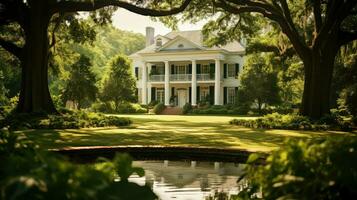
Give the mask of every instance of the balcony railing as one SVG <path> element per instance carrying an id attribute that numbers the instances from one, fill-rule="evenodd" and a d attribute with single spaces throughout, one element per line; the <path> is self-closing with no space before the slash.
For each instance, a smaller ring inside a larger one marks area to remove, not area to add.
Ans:
<path id="1" fill-rule="evenodd" d="M 192 79 L 192 74 L 170 74 L 169 78 L 170 82 L 181 81 L 191 81 Z M 208 81 L 215 80 L 214 75 L 213 78 L 211 74 L 197 74 L 197 81 Z M 165 75 L 150 75 L 149 78 L 150 81 L 153 82 L 164 82 L 165 80 Z"/>
<path id="2" fill-rule="evenodd" d="M 153 82 L 163 82 L 165 79 L 165 75 L 150 75 L 150 76 L 149 80 Z"/>
<path id="3" fill-rule="evenodd" d="M 214 75 L 213 76 L 210 74 L 197 74 L 197 81 L 206 81 L 215 80 Z"/>
<path id="4" fill-rule="evenodd" d="M 191 81 L 192 79 L 192 74 L 171 74 L 170 77 L 170 81 Z"/>

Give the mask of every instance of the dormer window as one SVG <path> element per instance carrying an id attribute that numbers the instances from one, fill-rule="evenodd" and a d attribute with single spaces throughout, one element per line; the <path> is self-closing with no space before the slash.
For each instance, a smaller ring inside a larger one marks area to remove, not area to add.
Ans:
<path id="1" fill-rule="evenodd" d="M 160 38 L 159 37 L 156 41 L 156 46 L 162 46 L 162 39 Z"/>
<path id="2" fill-rule="evenodd" d="M 179 44 L 178 47 L 179 48 L 183 48 L 185 46 L 183 44 Z"/>

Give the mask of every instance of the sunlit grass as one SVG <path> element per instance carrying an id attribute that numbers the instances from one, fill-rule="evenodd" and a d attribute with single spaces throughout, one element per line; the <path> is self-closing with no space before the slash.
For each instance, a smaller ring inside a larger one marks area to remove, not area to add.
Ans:
<path id="1" fill-rule="evenodd" d="M 230 148 L 241 149 L 251 151 L 262 151 L 267 152 L 279 147 L 286 138 L 303 138 L 305 139 L 335 135 L 340 137 L 348 133 L 334 132 L 330 131 L 326 132 L 301 131 L 289 130 L 270 130 L 246 128 L 233 125 L 229 125 L 229 121 L 234 118 L 250 118 L 248 117 L 220 116 L 187 116 L 179 115 L 175 116 L 171 115 L 117 115 L 119 116 L 132 118 L 134 122 L 131 126 L 119 128 L 113 128 L 109 127 L 105 128 L 69 129 L 61 130 L 26 130 L 25 134 L 27 138 L 44 148 L 57 148 L 87 146 L 101 146 L 124 145 L 151 145 L 174 146 L 207 147 Z"/>

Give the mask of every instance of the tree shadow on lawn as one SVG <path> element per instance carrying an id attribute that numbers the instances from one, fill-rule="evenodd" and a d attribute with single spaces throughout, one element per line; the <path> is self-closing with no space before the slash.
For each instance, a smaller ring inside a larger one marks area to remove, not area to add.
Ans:
<path id="1" fill-rule="evenodd" d="M 271 130 L 246 128 L 233 125 L 211 122 L 189 122 L 184 120 L 170 121 L 165 121 L 153 119 L 149 119 L 138 123 L 134 123 L 131 127 L 113 128 L 114 127 L 102 128 L 74 129 L 56 130 L 29 130 L 24 132 L 27 138 L 37 144 L 44 148 L 59 148 L 73 146 L 100 146 L 123 145 L 152 145 L 175 146 L 209 147 L 232 148 L 238 148 L 253 151 L 268 151 L 280 146 L 286 138 L 303 139 L 317 138 L 328 136 L 337 136 L 348 135 L 337 132 L 320 132 L 304 131 L 282 130 Z"/>

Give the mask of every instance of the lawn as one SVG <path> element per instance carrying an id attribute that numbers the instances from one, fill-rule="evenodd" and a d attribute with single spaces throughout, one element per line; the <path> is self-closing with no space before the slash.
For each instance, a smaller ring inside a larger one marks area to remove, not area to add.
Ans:
<path id="1" fill-rule="evenodd" d="M 119 128 L 113 128 L 109 127 L 105 128 L 69 129 L 61 130 L 28 130 L 24 131 L 26 137 L 43 148 L 57 148 L 87 146 L 101 146 L 124 145 L 152 145 L 175 146 L 206 147 L 231 148 L 252 151 L 260 151 L 267 152 L 276 148 L 287 138 L 301 138 L 306 139 L 333 135 L 340 136 L 345 135 L 345 133 L 331 131 L 327 132 L 300 131 L 288 130 L 270 130 L 246 128 L 232 125 L 228 123 L 231 119 L 240 117 L 228 116 L 184 116 L 162 115 L 117 115 L 124 117 L 130 117 L 134 122 L 131 126 Z"/>

